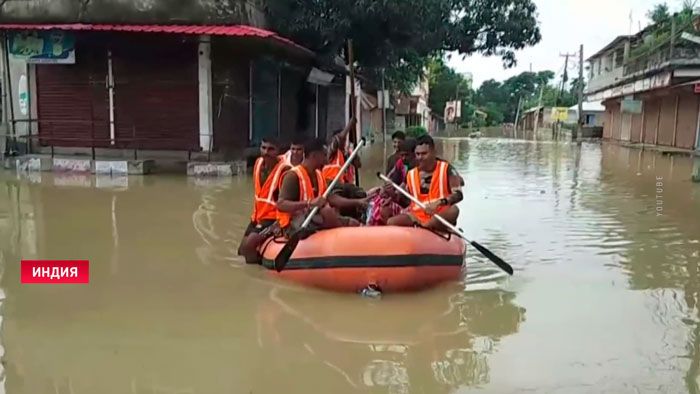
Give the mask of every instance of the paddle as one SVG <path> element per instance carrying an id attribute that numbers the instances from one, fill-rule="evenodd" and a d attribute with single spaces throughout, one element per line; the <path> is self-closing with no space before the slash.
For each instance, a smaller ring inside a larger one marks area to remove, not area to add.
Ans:
<path id="1" fill-rule="evenodd" d="M 470 244 L 500 268 L 510 275 L 513 275 L 513 269 L 510 265 L 483 246 L 474 241 L 471 241 L 464 236 L 462 232 L 453 225 L 439 215 L 437 214 L 432 215 L 437 218 L 442 224 L 458 236 Z M 392 181 L 380 172 L 378 172 L 377 176 L 384 181 L 389 183 L 399 192 L 423 209 L 425 209 L 425 205 Z"/>
<path id="2" fill-rule="evenodd" d="M 354 62 L 354 56 L 353 45 L 352 40 L 348 40 L 347 57 L 349 69 L 350 76 L 351 92 L 351 102 L 350 100 L 352 114 L 351 114 L 350 118 L 357 116 L 355 85 Z M 350 134 L 350 142 L 355 145 L 357 138 L 357 125 L 354 126 Z M 360 185 L 360 175 L 358 169 L 354 167 L 355 184 L 359 187 Z"/>
<path id="3" fill-rule="evenodd" d="M 319 210 L 319 207 L 314 207 L 304 221 L 299 229 L 291 235 L 288 241 L 275 258 L 275 269 L 279 272 L 283 270 L 298 244 L 300 240 L 301 233 L 310 223 Z M 341 176 L 347 169 L 360 150 L 366 143 L 365 137 L 363 137 L 353 151 L 350 156 L 345 162 L 341 169 L 324 192 L 323 197 L 327 199 L 335 185 L 339 180 Z"/>

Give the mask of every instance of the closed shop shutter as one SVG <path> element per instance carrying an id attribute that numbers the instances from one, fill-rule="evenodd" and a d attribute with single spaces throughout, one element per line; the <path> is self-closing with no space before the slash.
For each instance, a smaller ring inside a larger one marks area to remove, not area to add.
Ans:
<path id="1" fill-rule="evenodd" d="M 111 46 L 115 85 L 114 90 L 115 132 L 118 147 L 159 150 L 199 150 L 199 121 L 197 44 L 192 41 L 183 43 L 181 37 L 149 37 L 145 39 L 134 36 L 115 40 Z"/>
<path id="2" fill-rule="evenodd" d="M 661 100 L 657 98 L 655 98 L 644 101 L 644 115 L 643 138 L 643 142 L 645 143 L 654 144 L 658 129 L 658 124 L 660 112 Z"/>
<path id="3" fill-rule="evenodd" d="M 108 97 L 105 85 L 107 70 L 106 50 L 78 40 L 76 44 L 76 63 L 71 65 L 36 65 L 37 101 L 40 143 L 44 145 L 79 147 L 102 147 L 109 146 L 109 122 Z"/>
<path id="4" fill-rule="evenodd" d="M 632 114 L 632 122 L 631 141 L 636 142 L 641 142 L 641 138 L 643 118 L 643 114 Z"/>
<path id="5" fill-rule="evenodd" d="M 619 100 L 612 105 L 613 126 L 612 133 L 612 138 L 616 140 L 621 140 L 622 125 L 623 121 Z"/>
<path id="6" fill-rule="evenodd" d="M 673 146 L 673 139 L 676 117 L 676 105 L 677 95 L 670 95 L 662 98 L 661 107 L 661 113 L 659 122 L 658 143 L 660 145 Z"/>
<path id="7" fill-rule="evenodd" d="M 680 97 L 678 112 L 678 116 L 676 136 L 676 147 L 687 149 L 693 149 L 697 131 L 698 101 L 698 96 L 691 92 L 684 92 Z"/>
<path id="8" fill-rule="evenodd" d="M 612 127 L 614 119 L 613 120 L 611 104 L 606 104 L 605 118 L 604 122 L 603 137 L 606 138 L 611 138 L 612 136 Z"/>

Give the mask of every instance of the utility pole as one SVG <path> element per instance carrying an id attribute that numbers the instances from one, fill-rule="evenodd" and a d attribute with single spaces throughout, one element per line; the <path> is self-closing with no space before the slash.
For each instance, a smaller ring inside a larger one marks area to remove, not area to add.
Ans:
<path id="1" fill-rule="evenodd" d="M 538 101 L 537 108 L 535 112 L 533 130 L 533 134 L 536 136 L 538 128 L 540 107 L 541 108 L 542 107 L 542 103 L 543 91 L 546 84 L 546 82 L 542 81 L 541 84 Z"/>
<path id="2" fill-rule="evenodd" d="M 518 106 L 516 111 L 516 115 L 514 123 L 514 137 L 517 137 L 517 129 L 519 121 L 520 112 L 522 99 L 522 96 L 519 97 Z"/>
<path id="3" fill-rule="evenodd" d="M 575 127 L 572 133 L 573 140 L 577 140 L 578 136 L 578 131 L 581 131 L 582 135 L 583 119 L 583 84 L 583 45 L 581 43 L 579 53 L 579 63 L 578 98 L 578 122 L 577 127 Z"/>
<path id="4" fill-rule="evenodd" d="M 567 53 L 565 54 L 560 54 L 560 57 L 564 57 L 565 61 L 562 78 L 562 82 L 560 90 L 557 95 L 555 101 L 555 107 L 558 107 L 560 97 L 563 93 L 565 89 L 568 78 L 568 64 L 569 58 L 576 55 Z M 560 121 L 558 118 L 556 122 L 553 126 L 553 136 L 557 132 L 559 128 Z"/>

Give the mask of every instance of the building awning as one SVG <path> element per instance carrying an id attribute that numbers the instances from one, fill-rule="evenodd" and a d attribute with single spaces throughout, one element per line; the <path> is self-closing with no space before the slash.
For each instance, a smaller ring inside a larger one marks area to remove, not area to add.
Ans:
<path id="1" fill-rule="evenodd" d="M 272 40 L 278 43 L 292 47 L 310 56 L 315 56 L 312 51 L 298 44 L 271 31 L 245 25 L 144 25 L 122 24 L 118 25 L 112 24 L 88 24 L 77 23 L 73 24 L 0 24 L 0 30 L 53 30 L 76 31 L 105 31 L 139 33 L 155 33 L 197 35 L 225 36 L 234 37 L 253 37 Z"/>

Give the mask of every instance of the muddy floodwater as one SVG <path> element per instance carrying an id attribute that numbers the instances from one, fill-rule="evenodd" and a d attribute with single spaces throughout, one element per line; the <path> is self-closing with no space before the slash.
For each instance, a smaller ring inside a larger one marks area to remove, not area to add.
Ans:
<path id="1" fill-rule="evenodd" d="M 117 178 L 43 173 L 30 175 L 0 173 L 0 273 L 2 368 L 2 391 L 12 394 L 399 393 L 700 393 L 700 185 L 690 183 L 691 159 L 603 144 L 494 137 L 490 138 L 436 141 L 441 156 L 455 165 L 467 182 L 459 225 L 472 237 L 515 266 L 515 276 L 509 277 L 470 248 L 464 280 L 417 294 L 387 295 L 380 300 L 307 289 L 269 278 L 261 267 L 247 266 L 234 254 L 253 207 L 251 177 L 200 180 L 174 175 Z M 90 284 L 20 284 L 20 259 L 89 259 Z M 379 184 L 372 173 L 379 169 L 384 149 L 378 142 L 363 152 L 362 186 Z"/>

